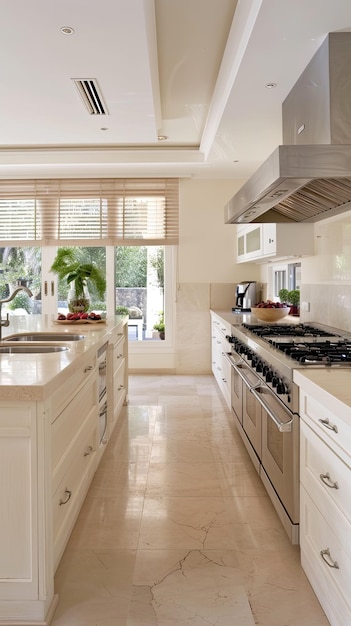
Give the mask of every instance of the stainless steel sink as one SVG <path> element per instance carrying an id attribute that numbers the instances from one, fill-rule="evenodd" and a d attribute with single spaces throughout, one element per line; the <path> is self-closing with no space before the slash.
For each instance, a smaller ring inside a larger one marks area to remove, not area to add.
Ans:
<path id="1" fill-rule="evenodd" d="M 40 345 L 0 345 L 0 354 L 29 354 L 48 353 L 66 351 L 70 349 L 68 346 L 46 345 L 42 344 Z"/>
<path id="2" fill-rule="evenodd" d="M 14 342 L 17 341 L 25 342 L 38 341 L 76 341 L 80 340 L 85 339 L 86 336 L 81 334 L 67 333 L 55 333 L 36 332 L 32 333 L 26 333 L 18 334 L 10 336 L 3 338 L 3 342 L 8 341 Z"/>

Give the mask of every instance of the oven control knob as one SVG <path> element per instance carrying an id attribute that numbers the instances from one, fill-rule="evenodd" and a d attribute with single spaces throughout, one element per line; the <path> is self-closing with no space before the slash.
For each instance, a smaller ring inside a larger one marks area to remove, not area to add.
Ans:
<path id="1" fill-rule="evenodd" d="M 277 386 L 279 382 L 279 378 L 277 376 L 273 376 L 272 379 L 272 386 L 275 387 Z"/>
<path id="2" fill-rule="evenodd" d="M 262 372 L 263 370 L 263 366 L 262 361 L 258 361 L 256 365 L 256 371 L 258 372 Z"/>
<path id="3" fill-rule="evenodd" d="M 272 371 L 268 369 L 268 370 L 265 375 L 266 382 L 272 382 L 273 377 L 273 373 Z"/>
<path id="4" fill-rule="evenodd" d="M 286 391 L 284 383 L 280 380 L 278 383 L 276 388 L 277 394 L 284 394 Z"/>
<path id="5" fill-rule="evenodd" d="M 264 365 L 262 372 L 265 377 L 266 375 L 267 374 L 269 370 L 269 366 L 268 365 Z"/>

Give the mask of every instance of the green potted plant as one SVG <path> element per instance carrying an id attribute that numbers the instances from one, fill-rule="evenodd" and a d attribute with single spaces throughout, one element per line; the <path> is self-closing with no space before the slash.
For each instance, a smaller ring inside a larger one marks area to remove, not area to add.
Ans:
<path id="1" fill-rule="evenodd" d="M 295 289 L 288 292 L 288 301 L 291 306 L 289 313 L 291 315 L 299 316 L 299 313 L 300 295 L 300 291 L 297 289 Z"/>
<path id="2" fill-rule="evenodd" d="M 61 280 L 65 279 L 69 288 L 68 297 L 67 295 L 69 312 L 85 312 L 89 310 L 90 300 L 88 286 L 89 282 L 93 284 L 98 294 L 99 298 L 103 299 L 106 288 L 106 280 L 100 269 L 93 263 L 82 263 L 80 260 L 76 250 L 72 248 L 59 248 L 54 261 L 50 269 L 52 272 L 56 273 Z"/>
<path id="3" fill-rule="evenodd" d="M 163 311 L 159 313 L 159 317 L 158 322 L 155 323 L 153 327 L 155 330 L 159 332 L 159 336 L 161 340 L 164 340 L 165 338 L 165 330 L 164 315 Z"/>
<path id="4" fill-rule="evenodd" d="M 289 290 L 284 288 L 283 288 L 279 290 L 278 295 L 281 303 L 286 304 L 284 303 L 288 304 L 289 302 L 288 298 L 289 296 Z"/>

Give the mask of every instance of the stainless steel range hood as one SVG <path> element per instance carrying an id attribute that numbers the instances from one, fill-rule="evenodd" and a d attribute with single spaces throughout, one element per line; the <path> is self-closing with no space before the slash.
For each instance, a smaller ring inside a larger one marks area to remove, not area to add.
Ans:
<path id="1" fill-rule="evenodd" d="M 351 32 L 329 34 L 283 103 L 283 142 L 244 185 L 225 207 L 225 223 L 278 222 L 315 222 L 351 209 Z"/>

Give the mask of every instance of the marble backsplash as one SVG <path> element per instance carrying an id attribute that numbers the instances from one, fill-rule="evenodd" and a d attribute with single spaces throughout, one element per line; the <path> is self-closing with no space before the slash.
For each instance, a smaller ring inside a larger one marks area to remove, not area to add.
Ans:
<path id="1" fill-rule="evenodd" d="M 304 311 L 302 306 L 300 316 L 301 322 L 314 322 L 323 324 L 347 331 L 351 333 L 351 285 L 347 284 L 324 285 L 318 284 L 303 284 L 301 287 L 301 302 L 309 302 L 310 310 L 309 312 Z"/>
<path id="2" fill-rule="evenodd" d="M 211 335 L 210 320 L 210 308 L 217 309 L 230 310 L 235 303 L 235 291 L 236 285 L 227 283 L 220 284 L 204 283 L 179 283 L 177 290 L 176 313 L 176 374 L 207 374 L 211 372 L 211 350 L 210 339 Z"/>

